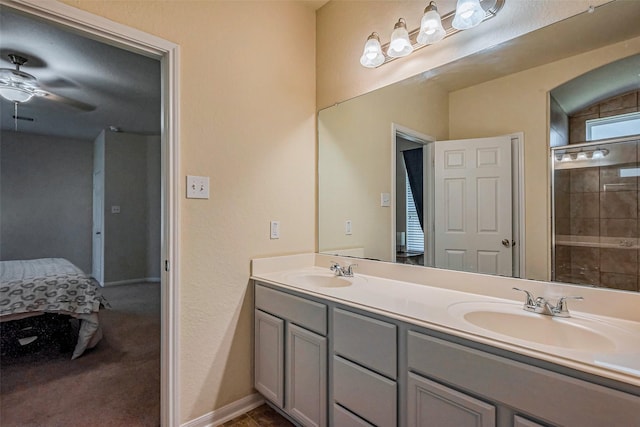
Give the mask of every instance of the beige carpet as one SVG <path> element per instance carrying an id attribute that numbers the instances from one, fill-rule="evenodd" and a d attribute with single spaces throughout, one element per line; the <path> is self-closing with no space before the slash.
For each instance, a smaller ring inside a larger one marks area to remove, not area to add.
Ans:
<path id="1" fill-rule="evenodd" d="M 100 317 L 105 337 L 97 346 L 74 361 L 70 360 L 71 350 L 62 351 L 51 339 L 43 341 L 37 348 L 17 354 L 3 350 L 4 355 L 0 361 L 0 424 L 4 427 L 18 426 L 22 427 L 127 426 L 160 426 L 160 288 L 157 282 L 104 288 L 103 293 L 112 306 L 110 310 L 101 310 Z"/>

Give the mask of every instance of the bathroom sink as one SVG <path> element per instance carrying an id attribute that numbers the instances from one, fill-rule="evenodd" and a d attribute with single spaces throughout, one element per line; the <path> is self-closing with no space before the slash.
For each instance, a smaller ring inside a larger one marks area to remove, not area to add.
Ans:
<path id="1" fill-rule="evenodd" d="M 299 273 L 293 274 L 287 277 L 288 280 L 306 286 L 328 288 L 337 288 L 350 286 L 357 281 L 362 280 L 362 278 L 356 276 L 352 277 L 336 276 L 332 273 L 328 272 L 329 273 Z"/>
<path id="2" fill-rule="evenodd" d="M 480 329 L 524 341 L 571 350 L 580 350 L 600 353 L 616 351 L 616 343 L 609 338 L 612 326 L 607 325 L 590 319 L 580 317 L 562 318 L 549 316 L 525 311 L 520 304 L 481 302 L 465 302 L 449 305 L 449 313 Z"/>

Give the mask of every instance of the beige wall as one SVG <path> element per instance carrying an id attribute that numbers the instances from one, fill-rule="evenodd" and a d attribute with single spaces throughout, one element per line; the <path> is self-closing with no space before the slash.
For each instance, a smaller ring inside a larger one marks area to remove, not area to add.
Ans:
<path id="1" fill-rule="evenodd" d="M 391 223 L 392 207 L 380 207 L 380 192 L 395 193 L 391 187 L 392 161 L 392 122 L 438 139 L 446 139 L 448 132 L 448 93 L 431 83 L 416 85 L 390 87 L 321 111 L 318 118 L 319 158 L 318 206 L 319 248 L 320 252 L 348 248 L 365 248 L 364 257 L 392 261 Z M 353 235 L 345 235 L 344 228 L 346 219 L 352 220 Z"/>
<path id="2" fill-rule="evenodd" d="M 181 200 L 180 205 L 180 331 L 180 408 L 182 422 L 190 420 L 252 393 L 252 300 L 248 283 L 250 258 L 314 250 L 315 246 L 315 86 L 315 12 L 306 2 L 158 1 L 118 1 L 64 0 L 68 4 L 180 44 L 180 144 L 181 174 L 211 176 L 211 196 L 209 200 Z M 281 240 L 269 240 L 269 222 L 272 218 L 281 221 Z"/>
<path id="3" fill-rule="evenodd" d="M 526 242 L 526 276 L 530 278 L 548 280 L 549 276 L 550 221 L 549 188 L 549 91 L 558 86 L 588 71 L 616 60 L 640 52 L 640 38 L 636 38 L 589 52 L 451 93 L 449 101 L 450 111 L 450 138 L 455 139 L 490 136 L 523 131 L 525 143 Z"/>
<path id="4" fill-rule="evenodd" d="M 402 16 L 406 19 L 409 30 L 418 28 L 426 2 L 416 1 L 360 1 L 334 0 L 319 9 L 317 16 L 317 107 L 321 109 L 429 70 L 483 50 L 488 46 L 493 46 L 587 10 L 590 5 L 596 6 L 609 0 L 507 0 L 504 7 L 496 17 L 471 30 L 461 32 L 436 44 L 415 52 L 408 58 L 400 59 L 375 69 L 365 69 L 358 62 L 367 37 L 374 31 L 379 32 L 382 44 L 388 42 L 395 22 Z M 441 13 L 455 9 L 455 0 L 440 0 L 437 5 Z"/>

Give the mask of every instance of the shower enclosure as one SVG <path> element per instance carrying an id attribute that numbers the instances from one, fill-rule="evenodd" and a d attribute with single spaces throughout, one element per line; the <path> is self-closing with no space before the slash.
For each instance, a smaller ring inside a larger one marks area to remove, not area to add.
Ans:
<path id="1" fill-rule="evenodd" d="M 640 188 L 638 184 L 640 169 L 638 144 L 640 136 L 635 136 L 551 148 L 552 196 L 552 280 L 556 281 L 635 291 L 639 291 L 639 244 L 639 208 L 638 199 Z"/>

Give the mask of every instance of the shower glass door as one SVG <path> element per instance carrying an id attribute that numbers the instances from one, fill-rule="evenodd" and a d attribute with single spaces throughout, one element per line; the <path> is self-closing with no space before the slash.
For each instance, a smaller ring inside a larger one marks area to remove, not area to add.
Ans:
<path id="1" fill-rule="evenodd" d="M 553 217 L 552 252 L 552 281 L 581 284 L 610 288 L 638 291 L 639 270 L 638 237 L 639 206 L 638 202 L 640 167 L 638 160 L 640 155 L 639 148 L 640 137 L 636 136 L 632 138 L 623 138 L 580 144 L 575 144 L 552 148 L 552 213 Z"/>

